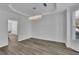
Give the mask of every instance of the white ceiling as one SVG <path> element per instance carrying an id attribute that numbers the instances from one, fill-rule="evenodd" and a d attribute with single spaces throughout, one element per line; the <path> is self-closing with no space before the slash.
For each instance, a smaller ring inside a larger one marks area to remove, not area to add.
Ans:
<path id="1" fill-rule="evenodd" d="M 60 10 L 68 8 L 70 6 L 75 5 L 75 3 L 56 3 L 56 5 L 54 4 L 55 3 L 47 3 L 47 7 L 44 7 L 43 3 L 11 3 L 9 4 L 12 4 L 12 7 L 21 12 L 31 16 L 34 15 L 35 15 L 48 12 L 56 12 L 58 10 Z M 8 7 L 9 3 L 1 3 L 0 4 L 0 10 L 9 11 L 13 11 Z M 56 10 L 54 10 L 55 6 L 57 7 L 56 8 Z M 34 11 L 33 8 L 36 8 Z"/>
<path id="2" fill-rule="evenodd" d="M 26 13 L 26 14 L 31 16 L 40 14 L 48 12 L 54 11 L 55 7 L 55 4 L 53 3 L 47 3 L 47 7 L 44 6 L 43 3 L 24 3 L 20 4 L 12 4 L 12 5 L 15 9 L 24 13 Z M 32 9 L 35 8 L 37 9 Z"/>
<path id="3" fill-rule="evenodd" d="M 21 11 L 21 12 L 26 14 L 27 15 L 31 16 L 38 15 L 44 13 L 50 12 L 54 12 L 58 10 L 66 9 L 68 7 L 74 5 L 74 3 L 55 3 L 57 4 L 53 3 L 47 3 L 47 7 L 44 6 L 43 3 L 18 3 L 20 4 L 16 3 L 11 5 L 13 6 L 12 7 L 19 11 Z M 35 10 L 32 8 L 37 8 Z M 55 10 L 55 8 L 56 8 L 56 9 Z"/>

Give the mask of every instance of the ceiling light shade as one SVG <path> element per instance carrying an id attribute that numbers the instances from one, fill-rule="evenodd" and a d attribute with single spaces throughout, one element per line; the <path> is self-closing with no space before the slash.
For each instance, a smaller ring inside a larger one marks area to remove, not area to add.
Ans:
<path id="1" fill-rule="evenodd" d="M 42 15 L 37 15 L 29 17 L 29 20 L 37 20 L 42 18 Z"/>

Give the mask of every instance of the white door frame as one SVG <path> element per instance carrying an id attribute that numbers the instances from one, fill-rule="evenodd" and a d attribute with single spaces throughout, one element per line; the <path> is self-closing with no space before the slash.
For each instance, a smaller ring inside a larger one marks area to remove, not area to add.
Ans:
<path id="1" fill-rule="evenodd" d="M 75 27 L 74 23 L 75 25 L 74 21 L 75 17 L 74 16 L 74 12 L 79 9 L 79 4 L 75 5 L 67 9 L 67 37 L 66 46 L 73 49 L 77 51 L 79 51 L 79 46 L 77 46 L 79 41 L 79 40 L 75 40 L 75 37 L 76 39 L 74 32 L 75 34 Z"/>

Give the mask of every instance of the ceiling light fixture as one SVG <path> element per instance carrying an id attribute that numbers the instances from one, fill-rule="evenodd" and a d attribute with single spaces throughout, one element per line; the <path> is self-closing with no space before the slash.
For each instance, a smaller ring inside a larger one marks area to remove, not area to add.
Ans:
<path id="1" fill-rule="evenodd" d="M 42 17 L 42 15 L 37 15 L 29 17 L 29 20 L 35 20 L 43 18 Z"/>

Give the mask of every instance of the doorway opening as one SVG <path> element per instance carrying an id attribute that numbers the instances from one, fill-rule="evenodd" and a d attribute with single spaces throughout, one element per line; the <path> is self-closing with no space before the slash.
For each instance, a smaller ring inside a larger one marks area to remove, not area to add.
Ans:
<path id="1" fill-rule="evenodd" d="M 73 23 L 72 28 L 73 30 L 72 31 L 73 35 L 72 33 L 73 36 L 72 36 L 74 40 L 79 40 L 79 8 L 77 11 L 76 9 L 73 13 L 73 18 L 72 25 Z"/>
<path id="2" fill-rule="evenodd" d="M 8 20 L 8 34 L 11 33 L 17 35 L 17 26 L 18 22 L 14 20 Z"/>
<path id="3" fill-rule="evenodd" d="M 18 37 L 17 34 L 18 36 L 17 29 L 18 25 L 18 21 L 12 20 L 8 20 L 8 45 L 10 48 L 16 44 L 18 39 Z"/>

